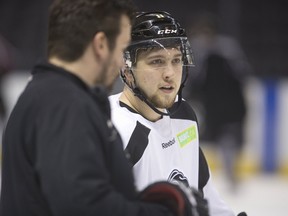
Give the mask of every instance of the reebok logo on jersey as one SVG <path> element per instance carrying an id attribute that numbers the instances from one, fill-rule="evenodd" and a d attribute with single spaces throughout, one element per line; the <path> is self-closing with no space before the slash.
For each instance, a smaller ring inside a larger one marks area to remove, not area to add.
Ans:
<path id="1" fill-rule="evenodd" d="M 167 148 L 171 146 L 175 143 L 175 138 L 171 139 L 173 140 L 170 140 L 166 143 L 162 143 L 162 147 L 163 149 Z"/>
<path id="2" fill-rule="evenodd" d="M 195 124 L 194 126 L 192 126 L 181 132 L 177 134 L 177 139 L 179 143 L 181 148 L 188 144 L 189 143 L 193 140 L 195 140 L 197 137 L 196 128 Z"/>

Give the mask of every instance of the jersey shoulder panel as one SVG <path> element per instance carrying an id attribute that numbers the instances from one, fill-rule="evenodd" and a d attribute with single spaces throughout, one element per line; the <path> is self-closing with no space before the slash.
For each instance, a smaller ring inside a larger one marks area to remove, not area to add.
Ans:
<path id="1" fill-rule="evenodd" d="M 173 119 L 177 119 L 190 120 L 198 122 L 197 119 L 196 115 L 193 109 L 190 105 L 186 100 L 182 99 L 182 100 L 179 106 L 179 102 L 175 102 L 173 106 L 169 110 L 171 114 L 172 112 L 171 118 Z"/>
<path id="2" fill-rule="evenodd" d="M 207 183 L 210 177 L 210 175 L 207 161 L 201 148 L 199 146 L 199 174 L 198 189 L 201 191 L 203 191 L 203 189 Z"/>
<path id="3" fill-rule="evenodd" d="M 139 115 L 131 112 L 125 107 L 121 106 L 120 103 L 119 98 L 121 93 L 118 94 L 109 96 L 109 98 L 111 109 L 111 119 L 113 124 L 116 128 L 121 136 L 123 143 L 125 149 L 135 128 L 139 117 Z"/>
<path id="4" fill-rule="evenodd" d="M 130 155 L 129 156 L 129 159 L 133 166 L 141 159 L 144 153 L 144 152 L 148 145 L 149 141 L 148 137 L 150 133 L 151 129 L 145 126 L 139 122 L 137 120 L 136 128 L 135 126 L 134 130 L 131 135 L 128 143 L 125 149 L 126 154 Z"/>

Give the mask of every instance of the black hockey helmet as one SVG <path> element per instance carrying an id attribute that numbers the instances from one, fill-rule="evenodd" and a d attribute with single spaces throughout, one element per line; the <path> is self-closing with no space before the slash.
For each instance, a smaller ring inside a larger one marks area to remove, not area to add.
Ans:
<path id="1" fill-rule="evenodd" d="M 127 48 L 124 54 L 124 60 L 127 67 L 121 71 L 121 77 L 128 87 L 129 86 L 136 96 L 142 100 L 148 105 L 156 112 L 162 115 L 169 115 L 169 109 L 168 113 L 164 113 L 155 108 L 154 105 L 149 102 L 138 87 L 135 78 L 132 84 L 127 82 L 124 71 L 129 70 L 134 77 L 133 71 L 137 61 L 137 55 L 140 50 L 145 50 L 153 48 L 162 48 L 165 50 L 176 47 L 179 48 L 182 54 L 182 59 L 183 69 L 185 69 L 185 75 L 182 81 L 178 94 L 178 104 L 180 105 L 182 98 L 182 89 L 187 79 L 188 73 L 188 66 L 194 66 L 193 57 L 190 45 L 186 35 L 185 29 L 180 26 L 179 22 L 168 13 L 164 11 L 159 11 L 155 12 L 140 12 L 136 14 L 135 21 L 132 27 L 131 36 L 131 43 Z"/>
<path id="2" fill-rule="evenodd" d="M 168 13 L 164 11 L 160 11 L 158 12 L 141 12 L 137 13 L 134 25 L 133 25 L 131 33 L 131 42 L 127 49 L 125 59 L 130 60 L 132 64 L 136 62 L 137 52 L 138 49 L 143 48 L 155 47 L 160 46 L 158 47 L 180 46 L 181 50 L 183 54 L 183 64 L 188 66 L 194 65 L 192 52 L 186 34 L 185 29 L 180 26 L 179 22 Z"/>

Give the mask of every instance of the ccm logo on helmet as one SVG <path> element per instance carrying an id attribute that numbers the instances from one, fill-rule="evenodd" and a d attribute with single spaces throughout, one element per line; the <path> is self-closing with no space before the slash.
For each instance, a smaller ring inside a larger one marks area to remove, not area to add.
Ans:
<path id="1" fill-rule="evenodd" d="M 170 34 L 177 33 L 177 30 L 170 29 L 166 29 L 164 30 L 158 30 L 157 34 Z"/>

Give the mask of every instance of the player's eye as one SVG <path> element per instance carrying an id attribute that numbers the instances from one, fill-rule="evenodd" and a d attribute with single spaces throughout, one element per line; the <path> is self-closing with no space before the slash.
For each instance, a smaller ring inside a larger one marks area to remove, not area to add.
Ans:
<path id="1" fill-rule="evenodd" d="M 156 66 L 160 66 L 165 64 L 165 61 L 162 59 L 154 59 L 152 60 L 151 60 L 149 64 L 152 65 Z"/>
<path id="2" fill-rule="evenodd" d="M 172 63 L 175 64 L 182 64 L 182 59 L 180 58 L 176 58 L 172 60 Z"/>

